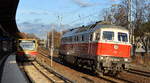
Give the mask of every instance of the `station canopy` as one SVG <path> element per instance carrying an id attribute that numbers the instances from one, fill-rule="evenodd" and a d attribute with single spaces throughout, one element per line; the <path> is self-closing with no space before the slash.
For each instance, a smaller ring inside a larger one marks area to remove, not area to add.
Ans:
<path id="1" fill-rule="evenodd" d="M 16 16 L 16 12 L 19 1 L 20 0 L 0 0 L 0 36 L 8 36 L 15 37 L 19 37 L 18 32 L 19 34 L 19 31 L 16 24 L 16 18 L 15 20 Z"/>

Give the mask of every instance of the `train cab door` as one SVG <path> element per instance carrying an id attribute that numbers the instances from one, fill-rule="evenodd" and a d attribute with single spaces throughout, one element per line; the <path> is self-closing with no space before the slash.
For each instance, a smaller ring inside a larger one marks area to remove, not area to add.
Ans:
<path id="1" fill-rule="evenodd" d="M 91 33 L 89 36 L 88 51 L 88 54 L 91 55 L 95 55 L 96 51 L 96 47 L 95 38 L 95 33 Z"/>
<path id="2" fill-rule="evenodd" d="M 91 34 L 93 33 L 89 34 L 88 45 L 88 55 L 91 55 L 92 43 L 93 34 Z"/>

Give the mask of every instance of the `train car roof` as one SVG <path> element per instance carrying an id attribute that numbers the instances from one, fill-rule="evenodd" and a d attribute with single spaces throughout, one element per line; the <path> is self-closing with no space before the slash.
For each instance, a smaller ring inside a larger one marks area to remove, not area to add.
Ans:
<path id="1" fill-rule="evenodd" d="M 76 35 L 87 33 L 93 32 L 100 29 L 105 28 L 109 28 L 118 29 L 126 31 L 129 31 L 123 27 L 114 25 L 105 25 L 101 24 L 97 24 L 95 25 L 89 25 L 84 27 L 84 26 L 78 28 L 72 29 L 64 34 L 63 37 L 67 37 L 71 36 Z"/>

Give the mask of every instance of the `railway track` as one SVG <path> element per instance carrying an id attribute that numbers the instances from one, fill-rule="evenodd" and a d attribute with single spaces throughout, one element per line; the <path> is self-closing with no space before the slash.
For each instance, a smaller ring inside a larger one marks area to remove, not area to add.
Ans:
<path id="1" fill-rule="evenodd" d="M 40 72 L 46 77 L 50 80 L 53 82 L 51 83 L 74 83 L 74 82 L 68 79 L 57 72 L 55 71 L 51 68 L 47 66 L 42 64 L 39 62 L 34 62 L 32 63 L 39 71 Z"/>
<path id="2" fill-rule="evenodd" d="M 134 71 L 135 72 L 132 71 L 131 73 L 131 70 L 126 71 L 120 72 L 120 74 L 115 78 L 120 79 L 122 79 L 130 82 L 131 83 L 149 83 L 150 79 L 150 78 L 144 75 L 144 76 Z"/>
<path id="3" fill-rule="evenodd" d="M 38 82 L 39 77 L 41 80 L 42 78 L 44 82 L 47 83 L 74 83 L 74 82 L 68 79 L 61 75 L 57 72 L 50 68 L 45 65 L 44 65 L 37 61 L 33 61 L 35 62 L 27 62 L 23 63 L 24 69 L 24 70 L 26 73 L 26 74 L 30 80 L 30 82 L 35 83 L 42 83 L 42 82 L 40 79 Z M 24 67 L 26 66 L 27 66 L 27 65 L 31 67 L 30 68 L 28 67 Z M 40 75 L 38 77 L 34 76 L 36 75 Z M 30 71 L 31 70 L 33 71 Z"/>
<path id="4" fill-rule="evenodd" d="M 101 76 L 100 78 L 110 81 L 112 83 L 132 83 L 132 82 L 124 79 L 116 78 L 118 77 L 106 76 Z"/>
<path id="5" fill-rule="evenodd" d="M 150 77 L 150 72 L 143 71 L 134 69 L 131 69 L 127 70 L 127 72 L 132 73 L 143 76 L 148 77 Z"/>

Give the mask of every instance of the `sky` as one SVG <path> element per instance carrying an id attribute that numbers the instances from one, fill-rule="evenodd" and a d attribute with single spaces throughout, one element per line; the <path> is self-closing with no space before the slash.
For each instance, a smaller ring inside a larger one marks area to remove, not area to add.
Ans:
<path id="1" fill-rule="evenodd" d="M 42 38 L 46 38 L 45 36 L 47 32 L 51 30 L 51 26 L 54 25 L 53 27 L 57 30 L 60 31 L 62 30 L 80 26 L 82 25 L 86 25 L 96 21 L 103 20 L 103 14 L 102 10 L 109 7 L 113 4 L 115 4 L 119 3 L 119 0 L 20 0 L 17 11 L 16 18 L 17 23 L 18 27 L 21 32 L 32 33 L 33 33 L 39 37 Z"/>

